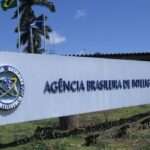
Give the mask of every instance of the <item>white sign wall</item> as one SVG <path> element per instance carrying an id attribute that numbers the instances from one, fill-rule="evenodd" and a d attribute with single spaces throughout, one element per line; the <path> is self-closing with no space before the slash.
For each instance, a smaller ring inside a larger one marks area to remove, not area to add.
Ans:
<path id="1" fill-rule="evenodd" d="M 47 118 L 63 116 L 105 110 L 138 105 L 143 104 L 150 104 L 150 62 L 134 61 L 113 60 L 109 59 L 84 58 L 78 57 L 70 57 L 51 55 L 36 55 L 28 54 L 6 53 L 0 53 L 0 125 L 7 124 L 42 119 Z"/>

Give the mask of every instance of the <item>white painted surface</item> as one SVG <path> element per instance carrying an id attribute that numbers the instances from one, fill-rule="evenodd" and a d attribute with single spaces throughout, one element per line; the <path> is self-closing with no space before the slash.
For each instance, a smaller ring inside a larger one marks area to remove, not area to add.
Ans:
<path id="1" fill-rule="evenodd" d="M 61 78 L 66 81 L 83 80 L 84 84 L 88 80 L 122 80 L 143 79 L 150 79 L 150 62 L 131 61 L 115 60 L 88 58 L 70 57 L 50 55 L 34 55 L 28 54 L 6 53 L 0 53 L 0 66 L 5 65 L 9 65 L 14 67 L 19 70 L 24 80 L 25 86 L 25 91 L 24 95 L 23 100 L 19 106 L 15 111 L 11 112 L 4 112 L 0 111 L 0 125 L 34 120 L 55 117 L 90 112 L 105 110 L 123 107 L 132 106 L 143 104 L 150 104 L 150 88 L 135 88 L 115 90 L 100 90 L 95 91 L 87 92 L 89 91 L 73 92 L 57 93 L 55 94 L 43 93 L 46 81 L 50 82 L 57 81 Z"/>

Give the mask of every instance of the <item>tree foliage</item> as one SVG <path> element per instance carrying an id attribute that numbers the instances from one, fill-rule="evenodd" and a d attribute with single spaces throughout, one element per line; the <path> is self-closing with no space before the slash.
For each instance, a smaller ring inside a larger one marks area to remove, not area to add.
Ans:
<path id="1" fill-rule="evenodd" d="M 34 23 L 42 15 L 38 16 L 36 14 L 34 10 L 33 11 L 33 6 L 35 6 L 35 5 L 47 8 L 50 12 L 55 12 L 55 7 L 53 3 L 48 0 L 20 0 L 19 8 L 20 20 L 19 22 L 20 26 L 21 35 L 20 42 L 23 47 L 23 51 L 29 53 L 42 53 L 44 49 L 41 48 L 42 38 L 42 36 L 47 39 L 49 39 L 49 33 L 53 31 L 52 30 L 50 26 L 42 24 L 44 25 L 40 26 L 36 26 L 36 28 L 32 28 L 32 34 L 33 32 L 32 41 L 31 38 L 31 27 L 32 23 Z M 16 9 L 12 18 L 12 19 L 16 19 L 18 17 L 18 13 L 17 9 Z M 18 27 L 16 27 L 15 32 L 18 32 Z M 45 18 L 44 17 L 45 21 L 47 18 L 48 17 L 44 16 Z M 44 36 L 44 32 L 45 30 L 45 34 Z M 17 41 L 17 45 L 18 47 L 18 43 Z M 33 45 L 30 44 L 34 43 L 33 44 Z"/>

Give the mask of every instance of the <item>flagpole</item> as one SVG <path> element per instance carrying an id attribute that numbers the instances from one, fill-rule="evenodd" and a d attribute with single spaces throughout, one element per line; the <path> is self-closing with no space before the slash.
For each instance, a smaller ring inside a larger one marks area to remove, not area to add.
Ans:
<path id="1" fill-rule="evenodd" d="M 46 40 L 45 42 L 46 34 L 46 30 L 45 26 L 46 28 L 45 23 L 45 14 L 44 16 L 44 21 L 43 19 L 44 23 L 44 50 L 46 53 Z"/>
<path id="2" fill-rule="evenodd" d="M 17 0 L 17 6 L 18 20 L 18 47 L 20 52 L 21 45 L 21 41 L 19 40 L 21 40 L 20 27 L 20 13 L 19 8 L 20 4 L 19 0 Z"/>
<path id="3" fill-rule="evenodd" d="M 32 25 L 30 25 L 30 37 L 31 49 L 31 53 L 33 53 L 33 38 L 32 29 Z"/>

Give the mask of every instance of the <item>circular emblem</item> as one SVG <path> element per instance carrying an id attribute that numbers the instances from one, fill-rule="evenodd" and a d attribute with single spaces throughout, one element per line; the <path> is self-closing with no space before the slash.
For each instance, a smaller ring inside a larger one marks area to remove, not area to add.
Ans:
<path id="1" fill-rule="evenodd" d="M 0 109 L 3 110 L 10 110 L 15 108 L 19 105 L 22 100 L 23 94 L 24 96 L 24 82 L 22 77 L 19 71 L 15 68 L 11 66 L 6 65 L 4 66 L 0 66 Z"/>

